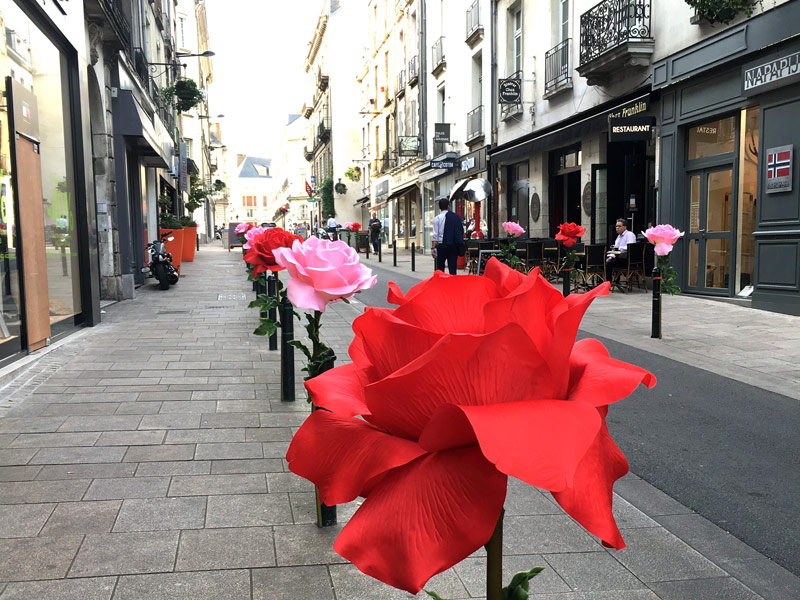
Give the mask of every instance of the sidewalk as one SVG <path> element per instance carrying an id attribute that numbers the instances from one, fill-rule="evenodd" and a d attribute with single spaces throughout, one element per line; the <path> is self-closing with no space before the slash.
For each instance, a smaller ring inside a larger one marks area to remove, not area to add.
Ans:
<path id="1" fill-rule="evenodd" d="M 279 352 L 269 352 L 266 340 L 252 335 L 258 316 L 246 307 L 253 295 L 238 252 L 205 245 L 175 287 L 164 293 L 151 284 L 137 291 L 137 299 L 108 306 L 103 323 L 43 355 L 0 393 L 0 600 L 23 599 L 237 599 L 392 600 L 412 597 L 364 576 L 331 550 L 334 538 L 359 501 L 339 507 L 339 527 L 321 531 L 314 524 L 312 486 L 287 471 L 283 457 L 292 434 L 308 414 L 297 364 L 297 402 L 279 402 Z M 539 565 L 548 568 L 532 581 L 532 597 L 555 600 L 613 600 L 794 599 L 800 596 L 799 579 L 645 482 L 630 474 L 616 485 L 615 509 L 628 549 L 608 551 L 563 513 L 548 495 L 514 481 L 509 485 L 504 546 L 506 582 L 513 572 Z M 657 352 L 654 345 L 694 363 L 701 357 L 713 368 L 735 368 L 738 348 L 752 348 L 754 332 L 793 359 L 800 357 L 797 320 L 764 312 L 768 334 L 756 328 L 763 316 L 732 305 L 689 298 L 668 298 L 662 342 L 649 340 L 649 294 L 615 295 L 589 312 L 584 329 Z M 482 598 L 485 558 L 482 551 L 432 579 L 427 587 L 450 599 Z M 352 336 L 350 325 L 363 305 L 338 303 L 325 312 L 323 333 L 342 363 Z M 682 340 L 701 309 L 727 329 L 709 341 L 696 324 L 688 347 Z M 418 256 L 416 278 L 433 272 L 430 256 Z M 410 276 L 410 258 L 400 252 L 397 271 Z M 740 333 L 731 333 L 728 314 L 741 321 Z M 623 334 L 605 327 L 610 312 Z M 382 267 L 393 270 L 391 254 L 383 256 Z M 712 359 L 707 356 L 722 345 L 730 349 Z M 748 354 L 752 376 L 762 372 Z M 783 374 L 776 375 L 777 383 L 793 381 Z"/>

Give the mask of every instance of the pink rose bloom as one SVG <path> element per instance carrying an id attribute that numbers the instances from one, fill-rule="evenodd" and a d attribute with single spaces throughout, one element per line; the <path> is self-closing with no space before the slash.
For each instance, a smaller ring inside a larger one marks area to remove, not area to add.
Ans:
<path id="1" fill-rule="evenodd" d="M 350 229 L 351 225 L 351 223 L 349 222 L 347 222 L 343 224 L 343 229 L 348 230 Z"/>
<path id="2" fill-rule="evenodd" d="M 342 241 L 333 242 L 312 237 L 303 243 L 295 241 L 291 248 L 277 248 L 273 250 L 275 262 L 286 269 L 291 277 L 287 287 L 288 298 L 296 308 L 325 312 L 326 304 L 350 298 L 358 291 L 371 288 L 375 285 L 377 278 L 370 269 L 361 264 L 355 250 Z"/>
<path id="3" fill-rule="evenodd" d="M 255 236 L 259 235 L 265 231 L 265 229 L 261 227 L 253 227 L 248 230 L 245 233 L 246 242 L 243 245 L 243 249 L 246 250 L 250 249 L 252 243 L 255 237 Z"/>
<path id="4" fill-rule="evenodd" d="M 239 223 L 234 230 L 237 235 L 245 233 L 251 226 L 249 223 L 243 222 L 244 223 Z"/>
<path id="5" fill-rule="evenodd" d="M 684 233 L 668 224 L 662 224 L 648 229 L 643 233 L 650 243 L 655 244 L 654 250 L 656 255 L 665 256 L 671 252 L 673 246 Z"/>
<path id="6" fill-rule="evenodd" d="M 509 221 L 503 223 L 502 226 L 505 231 L 509 237 L 518 237 L 523 235 L 526 231 L 520 225 L 514 222 Z"/>

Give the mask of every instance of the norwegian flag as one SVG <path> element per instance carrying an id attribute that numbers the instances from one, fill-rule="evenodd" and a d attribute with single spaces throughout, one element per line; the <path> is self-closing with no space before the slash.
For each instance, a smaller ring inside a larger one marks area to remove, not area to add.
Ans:
<path id="1" fill-rule="evenodd" d="M 781 151 L 783 152 L 771 153 L 768 154 L 767 169 L 767 178 L 771 179 L 779 177 L 786 177 L 791 175 L 791 151 Z"/>
<path id="2" fill-rule="evenodd" d="M 307 180 L 305 183 L 305 190 L 309 197 L 313 197 L 313 191 L 311 187 L 308 182 Z"/>

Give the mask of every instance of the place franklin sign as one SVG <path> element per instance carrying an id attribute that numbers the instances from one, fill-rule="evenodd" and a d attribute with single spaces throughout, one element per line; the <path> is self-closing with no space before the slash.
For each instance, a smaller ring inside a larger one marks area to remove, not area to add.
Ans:
<path id="1" fill-rule="evenodd" d="M 612 117 L 608 119 L 609 127 L 608 142 L 634 141 L 646 141 L 651 139 L 655 122 L 654 116 L 630 116 L 628 117 Z"/>
<path id="2" fill-rule="evenodd" d="M 796 81 L 800 80 L 800 51 L 796 51 L 767 61 L 763 60 L 756 64 L 751 63 L 743 67 L 742 77 L 743 95 L 752 95 L 787 85 Z"/>

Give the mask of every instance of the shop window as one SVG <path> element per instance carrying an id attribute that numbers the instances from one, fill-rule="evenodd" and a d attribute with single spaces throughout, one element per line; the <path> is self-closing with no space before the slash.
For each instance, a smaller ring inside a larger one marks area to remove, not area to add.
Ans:
<path id="1" fill-rule="evenodd" d="M 730 117 L 693 126 L 689 129 L 689 140 L 688 159 L 693 160 L 733 152 L 736 132 L 736 117 Z"/>
<path id="2" fill-rule="evenodd" d="M 742 134 L 740 138 L 739 165 L 738 173 L 739 177 L 737 217 L 738 222 L 736 248 L 736 276 L 734 293 L 738 293 L 745 287 L 753 284 L 754 276 L 755 242 L 754 232 L 756 228 L 756 213 L 760 111 L 758 106 L 742 109 L 740 117 Z"/>

